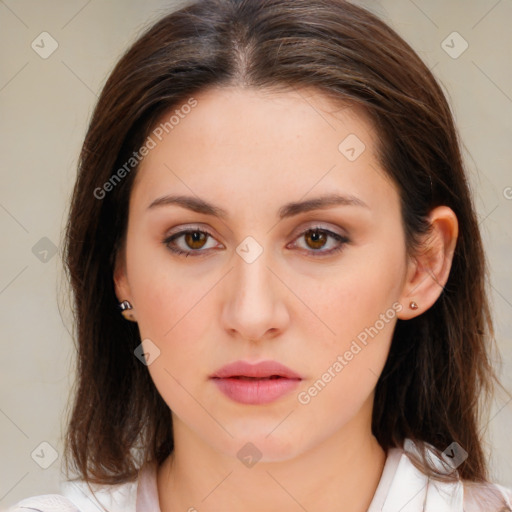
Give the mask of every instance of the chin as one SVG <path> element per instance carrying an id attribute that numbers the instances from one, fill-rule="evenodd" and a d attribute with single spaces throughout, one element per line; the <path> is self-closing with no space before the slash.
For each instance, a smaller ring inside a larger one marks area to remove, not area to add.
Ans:
<path id="1" fill-rule="evenodd" d="M 299 434 L 296 429 L 294 434 L 287 429 L 283 429 L 279 432 L 280 426 L 270 435 L 269 434 L 276 425 L 275 421 L 270 428 L 261 428 L 263 429 L 249 428 L 230 432 L 235 436 L 226 440 L 227 444 L 219 448 L 227 455 L 238 458 L 242 463 L 245 456 L 258 458 L 258 462 L 283 462 L 295 458 L 303 452 L 313 440 L 306 440 Z"/>

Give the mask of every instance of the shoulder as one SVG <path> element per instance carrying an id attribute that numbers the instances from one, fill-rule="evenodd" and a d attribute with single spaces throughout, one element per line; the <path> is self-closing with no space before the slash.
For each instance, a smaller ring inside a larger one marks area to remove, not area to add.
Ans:
<path id="1" fill-rule="evenodd" d="M 101 486 L 92 485 L 89 487 L 85 481 L 63 481 L 60 486 L 60 494 L 51 494 L 35 496 L 24 499 L 9 508 L 6 512 L 27 512 L 31 511 L 46 512 L 136 512 L 136 505 L 138 481 L 115 485 Z"/>
<path id="2" fill-rule="evenodd" d="M 506 487 L 496 483 L 472 482 L 464 481 L 464 512 L 503 512 L 512 511 L 512 489 Z"/>
<path id="3" fill-rule="evenodd" d="M 40 495 L 24 499 L 12 506 L 8 508 L 6 512 L 25 512 L 29 511 L 48 512 L 82 512 L 75 505 L 64 496 L 57 494 L 48 494 L 46 495 Z"/>
<path id="4" fill-rule="evenodd" d="M 436 455 L 434 447 L 428 443 L 424 443 L 429 453 L 431 460 L 436 468 L 442 473 L 450 473 L 455 470 L 457 480 L 451 483 L 447 482 L 442 484 L 429 478 L 429 484 L 443 489 L 445 493 L 451 489 L 455 495 L 455 493 L 459 494 L 462 498 L 463 512 L 503 512 L 512 511 L 512 490 L 499 484 L 491 482 L 477 482 L 461 479 L 454 463 L 453 457 L 457 457 L 457 448 L 446 449 L 441 455 L 441 458 Z"/>
<path id="5" fill-rule="evenodd" d="M 396 510 L 405 506 L 404 510 L 431 512 L 501 512 L 512 511 L 512 491 L 498 484 L 482 482 L 472 482 L 460 479 L 456 471 L 453 480 L 442 481 L 437 479 L 430 478 L 413 463 L 412 456 L 418 454 L 418 445 L 407 439 L 402 448 L 395 448 L 390 452 L 396 460 L 394 474 L 386 498 L 383 510 Z M 438 457 L 432 446 L 427 443 L 421 443 L 426 449 L 430 464 L 440 472 L 452 473 L 454 468 L 447 468 L 447 461 Z"/>
<path id="6" fill-rule="evenodd" d="M 138 480 L 115 485 L 88 485 L 85 481 L 65 481 L 60 485 L 60 493 L 77 506 L 80 512 L 99 512 L 104 510 L 110 512 L 135 512 L 136 508 L 136 500 L 138 484 Z"/>

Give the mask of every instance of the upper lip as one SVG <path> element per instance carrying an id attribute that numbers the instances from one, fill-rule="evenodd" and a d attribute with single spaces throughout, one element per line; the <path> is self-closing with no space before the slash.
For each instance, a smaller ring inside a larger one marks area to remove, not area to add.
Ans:
<path id="1" fill-rule="evenodd" d="M 301 376 L 284 365 L 276 361 L 270 360 L 262 361 L 258 363 L 251 363 L 241 360 L 225 365 L 209 377 L 214 378 L 247 377 L 262 378 L 274 376 L 278 376 L 291 379 L 302 379 Z"/>

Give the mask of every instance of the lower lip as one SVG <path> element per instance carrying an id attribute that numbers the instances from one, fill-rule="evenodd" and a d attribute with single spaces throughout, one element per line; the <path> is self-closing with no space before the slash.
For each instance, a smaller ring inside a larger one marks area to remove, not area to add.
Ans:
<path id="1" fill-rule="evenodd" d="M 270 403 L 278 399 L 296 388 L 300 382 L 300 379 L 279 378 L 277 379 L 248 379 L 226 378 L 214 378 L 213 381 L 226 396 L 239 403 L 255 405 Z"/>

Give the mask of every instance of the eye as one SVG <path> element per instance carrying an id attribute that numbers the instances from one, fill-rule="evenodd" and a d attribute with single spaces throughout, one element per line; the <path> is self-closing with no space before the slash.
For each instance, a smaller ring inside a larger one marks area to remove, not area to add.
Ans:
<path id="1" fill-rule="evenodd" d="M 315 256 L 326 256 L 341 251 L 346 244 L 350 242 L 349 238 L 322 227 L 317 226 L 309 228 L 301 233 L 295 240 L 305 239 L 306 246 L 295 243 L 291 247 L 298 247 Z M 213 236 L 205 230 L 196 228 L 183 230 L 166 237 L 163 241 L 164 245 L 172 252 L 179 255 L 194 256 L 201 256 L 207 253 L 209 249 L 216 248 L 215 244 L 208 245 L 210 241 L 214 240 Z M 219 248 L 223 248 L 222 243 Z M 327 246 L 328 250 L 321 250 L 326 248 Z"/>
<path id="2" fill-rule="evenodd" d="M 213 240 L 213 236 L 208 232 L 200 229 L 189 229 L 187 230 L 183 230 L 164 239 L 163 242 L 168 249 L 177 254 L 189 256 L 189 255 L 198 256 L 207 252 L 206 250 L 216 246 L 208 246 L 208 237 Z"/>
<path id="3" fill-rule="evenodd" d="M 304 239 L 306 246 L 298 246 L 304 249 L 310 254 L 321 256 L 328 255 L 341 251 L 346 244 L 350 242 L 349 238 L 324 228 L 315 226 L 316 227 L 311 227 L 301 233 L 297 239 L 297 240 Z M 327 246 L 328 250 L 321 250 L 326 248 Z M 293 245 L 297 246 L 298 244 Z"/>

